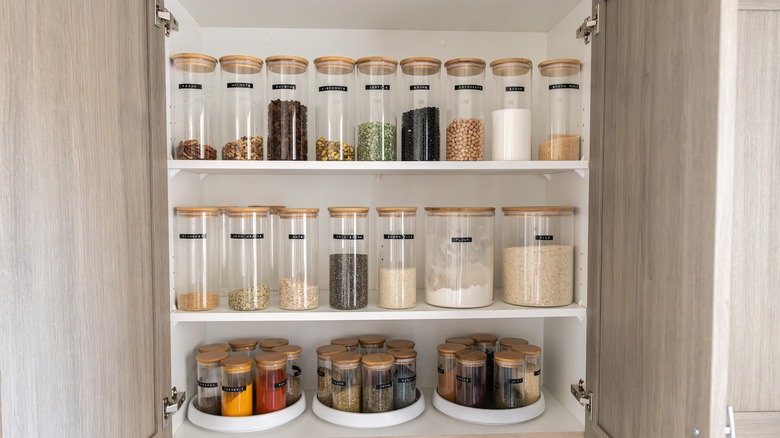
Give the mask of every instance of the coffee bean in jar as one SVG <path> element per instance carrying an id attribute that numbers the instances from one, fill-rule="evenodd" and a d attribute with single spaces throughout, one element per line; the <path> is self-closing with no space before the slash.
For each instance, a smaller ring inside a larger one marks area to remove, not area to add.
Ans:
<path id="1" fill-rule="evenodd" d="M 269 104 L 268 105 L 268 160 L 306 160 L 308 148 L 308 123 L 307 92 L 308 80 L 307 71 L 308 63 L 306 59 L 294 56 L 274 56 L 266 59 Z"/>

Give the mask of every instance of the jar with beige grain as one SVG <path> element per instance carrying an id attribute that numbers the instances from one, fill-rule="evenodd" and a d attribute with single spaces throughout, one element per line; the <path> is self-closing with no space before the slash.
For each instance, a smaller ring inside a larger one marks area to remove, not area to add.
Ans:
<path id="1" fill-rule="evenodd" d="M 319 304 L 318 267 L 318 208 L 302 208 L 300 209 L 283 209 L 280 214 L 280 220 L 282 232 L 281 243 L 279 286 L 279 308 L 286 310 L 305 310 L 317 308 Z"/>
<path id="2" fill-rule="evenodd" d="M 446 161 L 479 161 L 484 160 L 485 153 L 484 92 L 484 81 L 485 61 L 477 58 L 459 58 L 446 61 L 445 66 L 447 73 L 448 93 L 449 97 L 447 112 L 446 145 Z"/>
<path id="3" fill-rule="evenodd" d="M 540 63 L 538 67 L 544 83 L 543 93 L 546 97 L 548 110 L 548 116 L 546 136 L 543 142 L 539 145 L 538 154 L 538 160 L 579 160 L 581 155 L 580 151 L 581 139 L 581 121 L 582 105 L 580 93 L 580 61 L 575 59 L 552 59 Z"/>
<path id="4" fill-rule="evenodd" d="M 174 285 L 176 293 L 176 305 L 178 310 L 193 311 L 212 310 L 219 306 L 219 277 L 217 257 L 219 253 L 219 246 L 218 207 L 175 207 L 175 212 Z"/>
<path id="5" fill-rule="evenodd" d="M 513 345 L 512 351 L 520 353 L 524 356 L 523 396 L 523 406 L 531 405 L 539 400 L 541 396 L 541 355 L 542 351 L 540 347 L 533 345 Z"/>

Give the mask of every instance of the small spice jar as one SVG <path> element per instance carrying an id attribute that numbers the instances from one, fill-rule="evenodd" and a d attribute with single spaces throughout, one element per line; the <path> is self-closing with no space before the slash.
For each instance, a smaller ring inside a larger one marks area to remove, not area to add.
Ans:
<path id="1" fill-rule="evenodd" d="M 573 299 L 574 248 L 573 243 L 574 219 L 574 207 L 504 207 L 503 234 L 503 300 L 510 304 L 537 307 L 549 307 L 570 305 Z"/>
<path id="2" fill-rule="evenodd" d="M 358 348 L 359 342 L 357 338 L 349 337 L 343 338 L 336 338 L 331 340 L 330 343 L 332 345 L 344 346 L 348 351 L 353 352 L 357 352 Z"/>
<path id="3" fill-rule="evenodd" d="M 418 57 L 405 59 L 400 62 L 402 73 L 403 86 L 401 90 L 403 109 L 401 127 L 402 133 L 401 145 L 402 161 L 439 161 L 440 155 L 440 107 L 438 97 L 441 91 L 439 87 L 441 61 L 434 58 Z"/>
<path id="4" fill-rule="evenodd" d="M 471 337 L 475 342 L 474 346 L 476 350 L 484 352 L 486 355 L 486 361 L 487 365 L 486 370 L 486 391 L 492 391 L 494 385 L 493 372 L 493 359 L 496 348 L 496 344 L 499 338 L 493 334 L 483 333 L 472 334 Z"/>
<path id="5" fill-rule="evenodd" d="M 331 358 L 333 355 L 347 351 L 346 347 L 338 345 L 326 345 L 316 348 L 318 363 L 317 369 L 318 381 L 318 389 L 317 396 L 319 401 L 325 406 L 332 407 L 332 365 Z"/>
<path id="6" fill-rule="evenodd" d="M 268 95 L 269 100 L 268 109 L 268 160 L 307 160 L 308 146 L 308 110 L 307 105 L 308 89 L 308 77 L 307 73 L 308 63 L 306 59 L 294 56 L 273 56 L 266 59 Z"/>
<path id="7" fill-rule="evenodd" d="M 362 413 L 374 413 L 387 412 L 393 410 L 393 388 L 392 369 L 394 360 L 393 356 L 383 353 L 376 353 L 372 354 L 368 354 L 362 357 Z"/>
<path id="8" fill-rule="evenodd" d="M 394 349 L 413 349 L 416 345 L 414 341 L 405 339 L 393 339 L 386 342 L 386 346 L 387 350 Z"/>
<path id="9" fill-rule="evenodd" d="M 253 390 L 252 361 L 250 358 L 242 356 L 232 356 L 221 361 L 222 371 L 222 416 L 250 416 L 253 412 Z"/>
<path id="10" fill-rule="evenodd" d="M 531 105 L 532 85 L 531 80 L 532 62 L 524 58 L 503 58 L 491 62 L 497 105 L 497 109 L 492 112 L 492 160 L 532 160 L 531 136 L 532 132 L 532 114 Z"/>
<path id="11" fill-rule="evenodd" d="M 262 352 L 273 352 L 273 349 L 276 347 L 287 345 L 289 344 L 289 340 L 282 338 L 266 338 L 258 340 L 258 345 Z"/>
<path id="12" fill-rule="evenodd" d="M 396 131 L 397 123 L 394 110 L 393 95 L 396 79 L 397 61 L 391 58 L 381 57 L 366 57 L 357 60 L 358 78 L 359 89 L 358 94 L 358 161 L 395 161 L 397 157 L 397 135 Z"/>
<path id="13" fill-rule="evenodd" d="M 448 97 L 446 140 L 446 161 L 479 161 L 484 160 L 485 127 L 484 118 L 484 79 L 485 61 L 477 58 L 457 58 L 446 62 Z"/>
<path id="14" fill-rule="evenodd" d="M 198 403 L 198 411 L 212 415 L 221 415 L 221 388 L 222 374 L 220 361 L 228 357 L 228 353 L 224 351 L 213 351 L 209 352 L 201 353 L 196 356 L 197 367 Z"/>
<path id="15" fill-rule="evenodd" d="M 394 359 L 392 375 L 393 409 L 402 409 L 415 403 L 416 399 L 416 364 L 417 352 L 411 348 L 395 348 L 387 350 L 387 354 L 391 355 Z"/>
<path id="16" fill-rule="evenodd" d="M 185 311 L 198 311 L 215 309 L 219 304 L 219 275 L 217 271 L 218 263 L 216 258 L 219 253 L 218 207 L 176 207 L 174 211 L 176 216 L 175 229 L 174 278 L 177 309 Z"/>
<path id="17" fill-rule="evenodd" d="M 580 160 L 581 128 L 580 116 L 582 112 L 582 105 L 579 88 L 581 62 L 575 59 L 553 59 L 541 62 L 538 66 L 544 85 L 543 92 L 547 102 L 548 119 L 546 140 L 539 145 L 538 160 Z"/>
<path id="18" fill-rule="evenodd" d="M 333 409 L 347 412 L 360 413 L 361 409 L 361 388 L 362 372 L 360 366 L 362 357 L 359 353 L 353 352 L 345 352 L 336 354 L 331 357 L 332 367 L 332 405 Z"/>
<path id="19" fill-rule="evenodd" d="M 230 345 L 227 343 L 214 343 L 212 344 L 206 344 L 198 347 L 198 353 L 217 352 L 230 352 Z"/>
<path id="20" fill-rule="evenodd" d="M 330 217 L 331 240 L 329 262 L 329 304 L 331 308 L 342 310 L 352 310 L 364 308 L 368 305 L 368 242 L 366 238 L 368 231 L 368 207 L 332 207 L 328 209 Z"/>
<path id="21" fill-rule="evenodd" d="M 255 357 L 256 375 L 256 392 L 255 396 L 256 400 L 256 414 L 264 414 L 284 409 L 286 406 L 287 383 L 288 383 L 286 370 L 287 356 L 281 353 L 269 352 L 259 354 Z"/>
<path id="22" fill-rule="evenodd" d="M 385 347 L 386 337 L 379 335 L 365 335 L 358 337 L 359 345 L 358 352 L 362 355 L 381 353 L 385 352 Z"/>
<path id="23" fill-rule="evenodd" d="M 465 349 L 455 353 L 457 363 L 456 372 L 456 403 L 464 406 L 478 408 L 483 408 L 485 403 L 486 393 L 486 355 L 483 351 Z"/>
<path id="24" fill-rule="evenodd" d="M 179 160 L 217 160 L 217 151 L 211 144 L 211 131 L 209 110 L 214 97 L 216 78 L 215 72 L 217 60 L 211 56 L 193 53 L 181 53 L 170 56 L 173 64 L 172 77 L 173 87 L 172 94 L 171 119 L 173 158 Z"/>
<path id="25" fill-rule="evenodd" d="M 524 356 L 524 392 L 523 405 L 526 406 L 534 403 L 539 400 L 541 392 L 541 348 L 534 345 L 514 345 L 512 351 L 520 353 Z"/>
<path id="26" fill-rule="evenodd" d="M 528 341 L 524 339 L 520 338 L 512 337 L 506 337 L 499 340 L 499 346 L 498 351 L 511 351 L 513 346 L 518 345 L 527 345 Z"/>
<path id="27" fill-rule="evenodd" d="M 494 360 L 495 365 L 494 370 L 495 381 L 494 390 L 494 408 L 499 409 L 518 408 L 523 406 L 524 388 L 524 355 L 514 351 L 500 351 L 495 353 Z"/>
<path id="28" fill-rule="evenodd" d="M 303 208 L 301 209 L 285 209 L 280 212 L 281 234 L 280 270 L 279 281 L 279 308 L 287 310 L 305 310 L 317 308 L 319 304 L 319 293 L 317 269 L 319 263 L 318 254 L 318 208 Z"/>
<path id="29" fill-rule="evenodd" d="M 414 243 L 416 228 L 416 207 L 377 207 L 379 240 L 378 280 L 378 295 L 379 307 L 389 309 L 402 309 L 414 307 L 417 303 L 417 279 Z"/>
<path id="30" fill-rule="evenodd" d="M 269 227 L 268 220 L 269 209 L 265 207 L 230 207 L 223 210 L 227 216 L 227 231 L 225 237 L 228 243 L 227 254 L 228 282 L 228 301 L 230 309 L 244 311 L 267 309 L 270 301 L 269 274 L 269 242 L 265 239 Z"/>
<path id="31" fill-rule="evenodd" d="M 236 339 L 229 342 L 231 356 L 242 356 L 250 358 L 254 358 L 257 351 L 258 342 L 256 339 L 248 338 L 244 338 L 242 339 Z"/>
<path id="32" fill-rule="evenodd" d="M 287 359 L 286 366 L 287 385 L 286 398 L 287 407 L 291 405 L 300 399 L 302 392 L 300 377 L 302 372 L 301 367 L 301 358 L 302 347 L 295 345 L 285 345 L 275 347 L 271 350 L 285 355 Z"/>
<path id="33" fill-rule="evenodd" d="M 470 308 L 487 306 L 493 303 L 493 228 L 494 208 L 470 207 L 447 208 L 433 207 L 426 207 L 427 216 L 426 225 L 426 303 L 436 306 L 458 308 Z"/>
<path id="34" fill-rule="evenodd" d="M 455 355 L 457 352 L 468 349 L 465 345 L 458 343 L 445 343 L 437 345 L 438 357 L 438 394 L 447 401 L 454 403 L 456 402 L 457 368 L 457 361 Z"/>
<path id="35" fill-rule="evenodd" d="M 222 160 L 263 160 L 262 114 L 261 103 L 261 72 L 263 61 L 256 57 L 241 55 L 229 55 L 220 58 L 222 90 L 222 137 L 224 144 L 222 148 Z"/>
<path id="36" fill-rule="evenodd" d="M 335 56 L 328 56 L 315 59 L 314 64 L 316 69 L 317 89 L 317 128 L 316 159 L 320 161 L 356 161 L 355 153 L 353 111 L 354 102 L 353 97 L 355 78 L 355 61 L 350 58 Z"/>
<path id="37" fill-rule="evenodd" d="M 465 346 L 470 349 L 475 349 L 475 343 L 473 339 L 469 337 L 450 337 L 445 340 L 446 343 L 454 343 L 461 344 Z"/>

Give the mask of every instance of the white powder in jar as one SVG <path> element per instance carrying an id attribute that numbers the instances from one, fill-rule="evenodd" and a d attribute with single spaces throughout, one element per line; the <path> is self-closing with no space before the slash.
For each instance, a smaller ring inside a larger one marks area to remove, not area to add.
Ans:
<path id="1" fill-rule="evenodd" d="M 414 307 L 416 304 L 416 267 L 402 269 L 389 269 L 383 268 L 379 270 L 378 287 L 379 307 L 390 309 L 402 309 Z"/>
<path id="2" fill-rule="evenodd" d="M 426 302 L 429 304 L 442 307 L 459 308 L 470 308 L 487 306 L 492 304 L 493 298 L 493 290 L 492 285 L 487 286 L 483 285 L 478 285 L 463 289 L 456 289 L 442 288 L 434 290 L 426 290 Z"/>

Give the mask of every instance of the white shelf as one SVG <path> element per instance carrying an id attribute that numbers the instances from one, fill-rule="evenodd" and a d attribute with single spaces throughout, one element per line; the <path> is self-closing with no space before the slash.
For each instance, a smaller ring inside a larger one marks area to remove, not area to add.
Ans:
<path id="1" fill-rule="evenodd" d="M 336 310 L 328 307 L 328 291 L 320 291 L 319 308 L 305 311 L 291 311 L 278 309 L 278 293 L 271 293 L 271 308 L 259 311 L 235 311 L 228 308 L 227 298 L 223 297 L 220 308 L 211 311 L 191 312 L 172 310 L 170 318 L 172 322 L 234 322 L 257 321 L 356 321 L 476 319 L 575 317 L 581 319 L 586 316 L 586 308 L 576 304 L 561 307 L 543 308 L 522 307 L 505 303 L 501 299 L 501 290 L 495 291 L 494 303 L 487 307 L 472 309 L 452 309 L 433 306 L 424 302 L 425 290 L 418 290 L 417 307 L 401 310 L 388 310 L 377 307 L 377 291 L 369 291 L 369 303 L 366 308 L 358 310 Z"/>
<path id="2" fill-rule="evenodd" d="M 527 422 L 515 425 L 499 426 L 490 426 L 471 424 L 455 420 L 440 412 L 429 403 L 433 395 L 431 387 L 423 389 L 427 404 L 424 414 L 402 425 L 379 429 L 366 430 L 352 429 L 334 425 L 318 418 L 312 411 L 310 402 L 302 415 L 293 421 L 278 428 L 261 432 L 241 434 L 242 437 L 263 437 L 272 436 L 276 438 L 292 437 L 296 438 L 313 436 L 320 437 L 402 436 L 461 435 L 480 437 L 489 434 L 497 434 L 510 433 L 514 436 L 525 433 L 529 436 L 546 432 L 555 432 L 561 435 L 570 431 L 572 436 L 582 436 L 584 426 L 576 420 L 553 395 L 543 388 L 546 404 L 545 412 L 540 416 Z M 222 436 L 237 436 L 232 434 L 223 434 L 205 430 L 185 421 L 173 435 L 177 438 L 212 438 Z M 312 401 L 315 396 L 313 391 L 306 391 L 307 398 Z"/>

